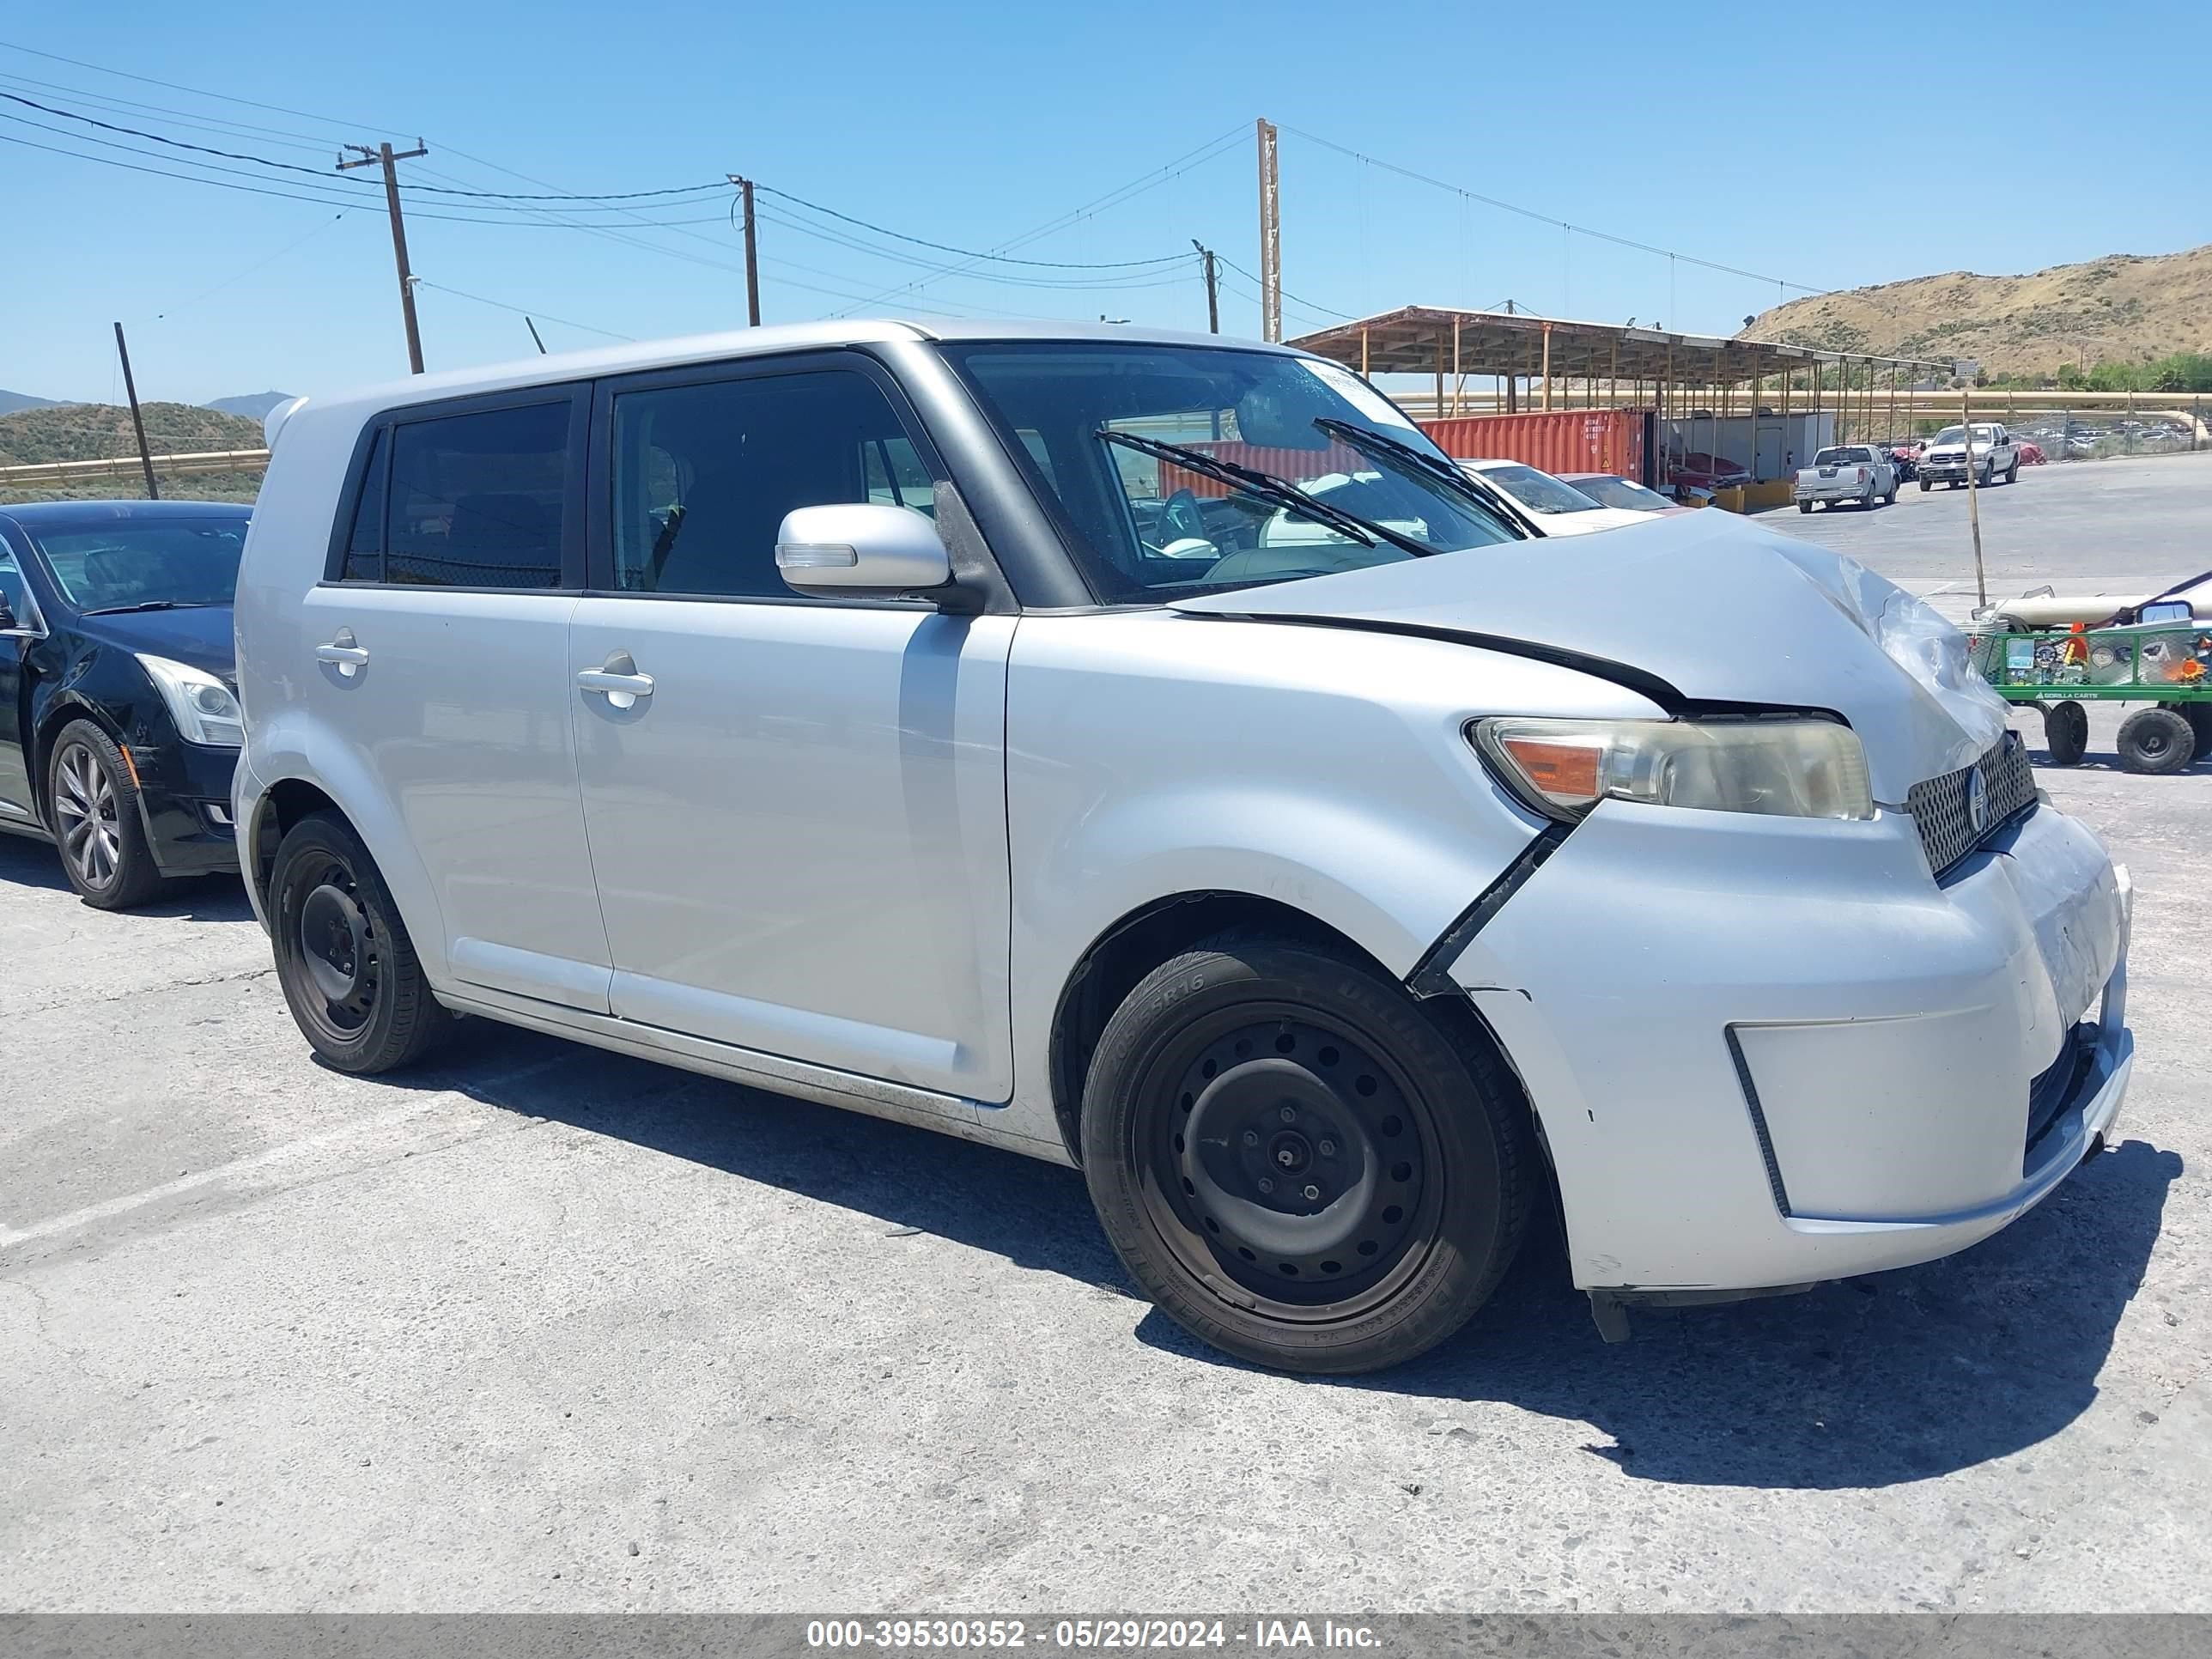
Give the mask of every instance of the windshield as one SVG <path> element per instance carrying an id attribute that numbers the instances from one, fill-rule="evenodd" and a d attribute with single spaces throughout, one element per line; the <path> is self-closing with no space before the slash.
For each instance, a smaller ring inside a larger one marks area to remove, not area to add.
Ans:
<path id="1" fill-rule="evenodd" d="M 35 535 L 39 548 L 64 594 L 81 611 L 143 606 L 226 605 L 233 602 L 241 550 L 250 517 L 241 511 L 236 517 L 135 518 L 111 522 L 92 530 L 42 531 Z"/>
<path id="2" fill-rule="evenodd" d="M 1568 480 L 1577 490 L 1604 506 L 1621 509 L 1650 512 L 1663 511 L 1673 505 L 1666 497 L 1630 480 L 1607 475 L 1599 475 Z"/>
<path id="3" fill-rule="evenodd" d="M 1931 446 L 1963 446 L 1966 441 L 1964 428 L 1957 426 L 1944 428 L 1930 442 Z M 1976 423 L 1973 428 L 1974 439 L 1978 443 L 1988 443 L 1993 441 L 1993 427 Z"/>
<path id="4" fill-rule="evenodd" d="M 1401 561 L 1415 555 L 1391 538 L 1438 553 L 1516 540 L 1519 533 L 1480 501 L 1406 458 L 1333 436 L 1315 423 L 1331 421 L 1416 448 L 1448 471 L 1449 463 L 1395 407 L 1349 371 L 1327 362 L 1247 349 L 1101 342 L 949 345 L 945 349 L 1048 505 L 1057 509 L 1092 587 L 1109 603 L 1169 599 Z M 1208 460 L 1266 474 L 1314 496 L 1320 517 L 1257 485 L 1211 476 L 1197 464 Z M 1364 520 L 1388 533 L 1368 536 L 1336 515 Z M 1193 453 L 1182 461 L 1157 452 L 1168 445 Z"/>
<path id="5" fill-rule="evenodd" d="M 1535 512 L 1548 514 L 1563 514 L 1596 509 L 1601 504 L 1577 488 L 1537 469 L 1521 464 L 1478 465 L 1470 469 Z"/>

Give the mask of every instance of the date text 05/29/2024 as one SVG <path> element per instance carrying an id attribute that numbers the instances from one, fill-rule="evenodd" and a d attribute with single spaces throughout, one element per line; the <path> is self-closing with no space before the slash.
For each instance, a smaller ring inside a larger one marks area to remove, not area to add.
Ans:
<path id="1" fill-rule="evenodd" d="M 1179 1619 L 1129 1617 L 1042 1620 L 1012 1618 L 823 1619 L 808 1621 L 805 1644 L 814 1650 L 1010 1651 L 1018 1650 L 1156 1651 L 1238 1649 L 1262 1651 L 1310 1650 L 1376 1650 L 1382 1644 L 1372 1626 L 1328 1619 Z"/>

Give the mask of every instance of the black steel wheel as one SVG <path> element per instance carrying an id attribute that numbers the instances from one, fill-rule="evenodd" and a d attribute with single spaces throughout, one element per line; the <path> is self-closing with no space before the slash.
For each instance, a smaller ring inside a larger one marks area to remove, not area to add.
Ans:
<path id="1" fill-rule="evenodd" d="M 280 845 L 270 878 L 268 912 L 280 983 L 295 1022 L 319 1056 L 337 1069 L 361 1075 L 392 1070 L 420 1058 L 451 1019 L 433 997 L 392 896 L 372 859 L 350 828 L 333 814 L 316 813 L 303 819 L 288 832 Z"/>
<path id="2" fill-rule="evenodd" d="M 65 876 L 85 904 L 105 910 L 123 910 L 148 902 L 166 886 L 143 831 L 136 775 L 118 746 L 102 727 L 88 719 L 71 720 L 56 735 L 48 761 L 46 801 L 50 829 L 59 848 Z"/>
<path id="3" fill-rule="evenodd" d="M 2068 768 L 2078 764 L 2085 754 L 2088 733 L 2088 719 L 2082 703 L 2070 699 L 2053 703 L 2045 712 L 2044 720 L 2046 747 L 2051 764 Z"/>
<path id="4" fill-rule="evenodd" d="M 2163 703 L 2159 706 L 2179 714 L 2189 723 L 2196 736 L 2191 756 L 2192 761 L 2203 760 L 2212 754 L 2212 702 Z"/>
<path id="5" fill-rule="evenodd" d="M 1409 1358 L 1457 1330 L 1486 1297 L 1519 1246 L 1531 1182 L 1527 1109 L 1487 1056 L 1459 1054 L 1404 991 L 1355 962 L 1314 946 L 1263 940 L 1220 940 L 1173 958 L 1138 985 L 1109 1021 L 1094 1056 L 1083 1108 L 1085 1174 L 1109 1237 L 1133 1274 L 1163 1309 L 1209 1343 L 1259 1364 L 1291 1370 L 1345 1373 L 1379 1369 Z"/>
<path id="6" fill-rule="evenodd" d="M 2175 773 L 2190 764 L 2196 750 L 2197 733 L 2189 720 L 2169 707 L 2144 708 L 2130 716 L 2120 727 L 2117 746 L 2123 769 L 2131 772 L 2154 775 Z"/>

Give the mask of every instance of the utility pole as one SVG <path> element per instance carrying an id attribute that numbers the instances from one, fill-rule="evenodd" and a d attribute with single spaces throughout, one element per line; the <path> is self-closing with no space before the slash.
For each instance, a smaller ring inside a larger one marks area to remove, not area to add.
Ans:
<path id="1" fill-rule="evenodd" d="M 1215 252 L 1194 239 L 1192 244 L 1200 257 L 1202 273 L 1206 291 L 1210 332 L 1219 334 L 1218 294 L 1218 275 Z"/>
<path id="2" fill-rule="evenodd" d="M 1282 340 L 1282 295 L 1280 278 L 1279 193 L 1277 128 L 1263 117 L 1256 121 L 1259 173 L 1260 239 L 1262 339 L 1273 343 Z"/>
<path id="3" fill-rule="evenodd" d="M 1961 386 L 1961 408 L 1971 528 L 1978 585 L 1978 608 L 1987 608 L 1988 599 L 1982 541 L 1978 520 L 1977 473 L 1973 449 L 1973 432 L 1971 414 L 1971 384 Z M 1993 461 L 1993 448 L 1989 452 Z"/>
<path id="4" fill-rule="evenodd" d="M 758 284 L 756 222 L 753 181 L 738 175 L 726 175 L 740 191 L 743 221 L 742 230 L 745 269 L 749 325 L 758 326 L 762 322 Z"/>
<path id="5" fill-rule="evenodd" d="M 381 143 L 374 152 L 362 145 L 349 145 L 344 148 L 356 152 L 357 159 L 338 161 L 337 169 L 342 171 L 370 165 L 380 165 L 385 185 L 411 373 L 420 375 L 424 370 L 414 293 L 414 279 L 410 264 L 395 164 L 397 161 L 425 155 L 428 150 L 418 137 L 416 149 L 395 154 L 389 142 Z"/>
<path id="6" fill-rule="evenodd" d="M 159 490 L 135 386 L 122 325 L 118 320 L 113 326 L 125 383 L 146 483 L 149 499 L 159 501 Z"/>

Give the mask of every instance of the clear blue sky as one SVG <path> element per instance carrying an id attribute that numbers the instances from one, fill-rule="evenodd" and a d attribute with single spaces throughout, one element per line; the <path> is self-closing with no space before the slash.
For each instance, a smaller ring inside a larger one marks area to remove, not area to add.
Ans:
<path id="1" fill-rule="evenodd" d="M 185 140 L 323 168 L 337 143 L 424 137 L 433 152 L 404 177 L 462 189 L 522 191 L 621 191 L 707 183 L 733 171 L 889 228 L 964 248 L 994 249 L 1151 174 L 1152 186 L 1018 248 L 1024 258 L 1079 262 L 1152 259 L 1204 240 L 1247 272 L 1258 270 L 1253 118 L 1280 123 L 1289 332 L 1412 301 L 1488 306 L 1509 296 L 1538 311 L 1723 333 L 1778 298 L 1776 286 L 1628 250 L 1426 187 L 1323 146 L 1322 140 L 1575 223 L 1804 285 L 1850 286 L 1951 269 L 2010 272 L 2115 252 L 2161 252 L 2212 240 L 2201 96 L 2212 38 L 2205 7 L 2163 0 L 2112 10 L 2028 0 L 1977 6 L 1369 3 L 1006 5 L 762 5 L 550 0 L 528 7 L 388 0 L 375 8 L 112 0 L 100 6 L 16 6 L 0 15 L 0 40 L 101 66 L 92 70 L 0 46 L 0 90 Z M 118 398 L 110 322 L 130 329 L 141 396 L 192 401 L 273 387 L 314 394 L 405 369 L 381 193 L 346 211 L 155 177 L 0 142 L 0 191 L 11 242 L 0 270 L 0 387 L 58 398 Z M 574 324 L 643 338 L 742 323 L 740 248 L 722 198 L 641 204 L 648 218 L 703 221 L 668 230 L 567 208 L 653 248 L 425 193 L 409 197 L 426 355 L 434 368 L 527 355 L 523 319 L 442 289 L 530 309 L 555 350 L 600 341 Z M 763 307 L 770 321 L 819 316 L 865 301 L 927 272 L 793 227 L 896 247 L 765 196 Z M 1195 260 L 1112 274 L 1129 287 L 1024 287 L 958 276 L 866 307 L 1205 324 Z M 0 111 L 86 137 L 0 120 L 0 136 L 182 173 L 190 167 L 86 142 L 162 148 L 0 100 Z M 1229 271 L 1224 330 L 1257 334 L 1251 283 Z M 274 189 L 329 190 L 322 179 L 225 161 Z M 106 69 L 308 113 L 288 115 L 114 76 Z M 1090 284 L 1101 273 L 997 266 L 1002 275 Z M 1978 183 L 1967 192 L 1928 182 L 1963 156 Z M 1161 169 L 1219 138 L 1223 148 L 1170 177 Z"/>

